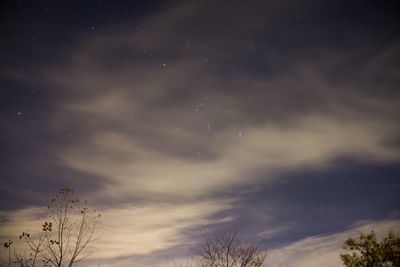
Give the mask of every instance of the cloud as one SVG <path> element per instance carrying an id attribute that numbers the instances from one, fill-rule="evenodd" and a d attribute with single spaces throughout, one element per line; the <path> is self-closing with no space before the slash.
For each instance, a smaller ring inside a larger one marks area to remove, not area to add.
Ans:
<path id="1" fill-rule="evenodd" d="M 179 203 L 172 205 L 168 203 L 150 204 L 137 206 L 127 205 L 128 206 L 109 209 L 102 212 L 103 223 L 99 230 L 103 240 L 95 250 L 94 258 L 110 260 L 121 257 L 140 255 L 149 255 L 160 250 L 164 250 L 178 245 L 183 246 L 187 245 L 190 240 L 182 233 L 190 229 L 195 229 L 211 223 L 223 222 L 231 219 L 215 220 L 210 217 L 219 211 L 230 207 L 230 201 L 210 201 Z"/>
<path id="2" fill-rule="evenodd" d="M 0 229 L 0 236 L 4 239 L 14 239 L 16 234 L 17 235 L 23 232 L 21 231 L 33 230 L 38 229 L 42 225 L 43 219 L 47 214 L 47 209 L 44 207 L 30 207 L 22 209 L 8 212 L 2 211 L 0 215 L 2 219 L 2 226 Z"/>
<path id="3" fill-rule="evenodd" d="M 62 130 L 77 127 L 83 137 L 81 141 L 66 147 L 57 148 L 57 156 L 66 167 L 102 178 L 102 193 L 116 199 L 133 194 L 139 197 L 152 197 L 156 195 L 166 195 L 174 197 L 193 197 L 207 195 L 243 184 L 257 182 L 242 179 L 261 169 L 268 169 L 268 179 L 274 180 L 276 171 L 283 169 L 294 170 L 309 166 L 322 168 L 339 157 L 351 157 L 359 160 L 378 162 L 398 162 L 399 154 L 393 143 L 399 128 L 396 123 L 398 100 L 382 96 L 374 97 L 360 91 L 356 83 L 333 84 L 318 68 L 318 62 L 295 62 L 288 71 L 291 76 L 264 77 L 250 78 L 240 74 L 232 78 L 236 84 L 227 83 L 224 79 L 211 74 L 217 66 L 225 65 L 224 61 L 218 60 L 204 67 L 197 61 L 204 57 L 196 52 L 188 54 L 172 45 L 172 54 L 166 66 L 160 59 L 153 61 L 133 61 L 128 60 L 110 65 L 111 58 L 106 55 L 120 52 L 128 58 L 142 54 L 151 59 L 148 45 L 139 45 L 148 28 L 152 45 L 156 45 L 162 30 L 149 19 L 134 36 L 117 33 L 107 29 L 91 38 L 85 38 L 78 47 L 95 47 L 93 52 L 73 56 L 68 64 L 61 70 L 50 70 L 44 80 L 68 92 L 70 97 L 63 101 L 54 115 L 55 125 Z M 178 35 L 174 30 L 178 20 L 170 18 L 171 28 L 170 35 Z M 224 53 L 232 55 L 233 51 L 225 48 Z M 335 55 L 336 51 L 326 52 Z M 121 40 L 116 43 L 109 40 Z M 183 14 L 177 11 L 176 16 Z"/>
<path id="4" fill-rule="evenodd" d="M 398 99 L 374 95 L 362 90 L 358 82 L 332 82 L 322 63 L 324 58 L 297 59 L 284 75 L 250 77 L 242 73 L 230 74 L 228 82 L 223 75 L 215 75 L 216 70 L 227 66 L 224 55 L 241 61 L 242 55 L 229 48 L 219 49 L 224 39 L 215 39 L 214 44 L 218 49 L 209 51 L 205 63 L 204 56 L 195 46 L 190 53 L 178 46 L 186 41 L 176 38 L 185 31 L 181 21 L 189 19 L 189 15 L 200 16 L 204 10 L 195 8 L 194 4 L 188 4 L 160 12 L 142 22 L 140 29 L 128 24 L 123 26 L 136 30 L 128 33 L 114 32 L 114 25 L 91 37 L 85 37 L 77 45 L 78 51 L 90 46 L 89 52 L 71 56 L 70 61 L 61 69 L 47 70 L 43 80 L 69 93 L 54 115 L 55 126 L 61 129 L 77 127 L 82 137 L 80 141 L 67 147 L 57 147 L 56 155 L 66 167 L 98 177 L 103 177 L 101 194 L 114 198 L 122 198 L 133 194 L 141 198 L 163 195 L 170 197 L 199 197 L 244 184 L 264 181 L 250 181 L 243 178 L 260 169 L 269 169 L 263 179 L 273 180 L 280 169 L 295 170 L 310 166 L 321 168 L 340 157 L 349 157 L 364 161 L 381 162 L 399 162 L 399 152 L 394 143 L 399 130 L 397 123 Z M 168 47 L 159 43 L 168 24 Z M 339 55 L 329 68 L 336 68 L 346 60 Z M 335 49 L 327 49 L 323 52 L 334 57 L 340 53 Z M 155 57 L 160 49 L 168 50 L 168 57 Z M 228 38 L 237 39 L 236 33 L 228 32 Z M 377 59 L 364 68 L 375 68 Z M 153 23 L 164 20 L 165 24 Z M 377 54 L 377 58 L 388 58 Z"/>
<path id="5" fill-rule="evenodd" d="M 395 162 L 398 158 L 398 152 L 385 144 L 386 132 L 387 128 L 371 122 L 343 122 L 324 117 L 315 116 L 307 118 L 300 118 L 288 126 L 264 126 L 249 128 L 243 131 L 243 136 L 238 136 L 230 131 L 221 132 L 203 149 L 212 151 L 215 155 L 209 160 L 194 156 L 185 158 L 172 155 L 140 143 L 123 132 L 102 133 L 94 134 L 90 144 L 84 144 L 83 148 L 75 147 L 63 152 L 62 156 L 68 166 L 86 172 L 109 179 L 108 188 L 114 188 L 113 192 L 117 192 L 121 196 L 132 193 L 145 195 L 160 194 L 196 197 L 246 182 L 241 178 L 255 170 L 262 168 L 268 169 L 272 179 L 275 171 L 283 169 L 293 169 L 312 166 L 322 167 L 338 157 L 347 156 L 369 161 L 378 161 Z M 167 137 L 174 134 L 172 129 L 158 127 L 153 129 L 159 135 Z M 381 132 L 374 132 L 374 129 L 382 129 Z M 195 134 L 192 142 L 197 142 Z M 190 134 L 182 139 L 191 137 Z"/>
<path id="6" fill-rule="evenodd" d="M 107 182 L 101 181 L 104 191 L 115 192 L 129 188 L 139 194 L 157 193 L 200 195 L 241 183 L 249 170 L 268 168 L 273 178 L 275 169 L 285 168 L 294 169 L 306 166 L 323 166 L 338 157 L 349 156 L 369 161 L 394 162 L 400 156 L 392 143 L 399 132 L 397 122 L 399 111 L 398 98 L 375 94 L 371 96 L 359 81 L 382 67 L 391 68 L 388 55 L 396 55 L 396 49 L 390 46 L 366 63 L 354 81 L 339 82 L 330 80 L 331 69 L 338 69 L 346 63 L 345 55 L 335 47 L 325 49 L 322 57 L 320 53 L 310 59 L 294 57 L 291 66 L 271 75 L 266 74 L 250 75 L 240 67 L 244 64 L 233 64 L 251 56 L 226 45 L 227 40 L 252 46 L 251 42 L 231 30 L 231 23 L 236 25 L 235 19 L 230 17 L 228 22 L 221 23 L 218 12 L 213 13 L 205 6 L 194 3 L 187 3 L 157 12 L 137 23 L 123 23 L 106 27 L 91 35 L 80 36 L 73 49 L 79 53 L 67 53 L 66 62 L 60 67 L 38 69 L 34 77 L 27 78 L 55 91 L 60 90 L 63 96 L 50 116 L 51 126 L 61 132 L 73 130 L 79 139 L 71 144 L 56 143 L 48 146 L 66 167 L 105 178 Z M 265 32 L 268 37 L 275 30 L 263 24 L 251 22 L 257 21 L 245 7 L 238 17 L 248 25 L 248 31 Z M 274 6 L 276 13 L 266 10 L 272 20 L 279 18 L 281 13 L 291 13 L 300 2 Z M 213 39 L 209 49 L 204 49 L 201 41 L 209 41 L 213 32 L 209 33 L 210 24 L 225 34 Z M 279 60 L 262 51 L 262 59 L 278 66 Z M 196 39 L 190 43 L 190 51 L 184 50 L 189 39 Z M 259 37 L 253 37 L 262 44 L 269 43 Z M 180 184 L 183 190 L 175 190 L 174 183 Z M 210 15 L 207 23 L 201 18 L 206 14 Z M 197 28 L 197 34 L 190 33 Z M 274 45 L 271 49 L 280 49 Z"/>

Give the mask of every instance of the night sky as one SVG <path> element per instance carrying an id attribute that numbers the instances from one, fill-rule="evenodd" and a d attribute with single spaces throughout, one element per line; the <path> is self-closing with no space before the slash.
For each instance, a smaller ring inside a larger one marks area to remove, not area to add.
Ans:
<path id="1" fill-rule="evenodd" d="M 374 229 L 379 235 L 391 230 L 400 230 L 400 37 L 399 7 L 389 1 L 304 1 L 210 1 L 7 1 L 1 2 L 0 81 L 0 240 L 15 238 L 21 230 L 40 225 L 47 202 L 61 186 L 69 186 L 102 212 L 101 239 L 87 263 L 93 266 L 164 266 L 173 260 L 180 261 L 194 254 L 191 248 L 201 241 L 201 232 L 228 227 L 236 228 L 244 239 L 260 241 L 262 249 L 268 249 L 266 267 L 340 267 L 339 253 L 345 238 Z M 2 248 L 3 265 L 7 255 Z"/>

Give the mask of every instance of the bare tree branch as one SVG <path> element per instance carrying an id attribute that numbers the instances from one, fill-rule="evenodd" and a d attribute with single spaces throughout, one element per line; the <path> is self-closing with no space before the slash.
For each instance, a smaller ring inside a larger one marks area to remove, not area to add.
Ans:
<path id="1" fill-rule="evenodd" d="M 237 232 L 233 230 L 221 230 L 212 234 L 207 233 L 203 234 L 204 242 L 194 249 L 194 250 L 198 257 L 198 264 L 202 267 L 260 267 L 266 259 L 266 252 L 259 249 L 258 245 L 250 243 L 246 244 L 242 243 Z"/>
<path id="2" fill-rule="evenodd" d="M 85 259 L 91 253 L 85 253 L 94 239 L 95 230 L 100 216 L 95 210 L 89 210 L 86 201 L 83 202 L 74 197 L 74 190 L 67 188 L 61 188 L 54 198 L 53 198 L 48 206 L 49 213 L 49 221 L 44 222 L 40 236 L 35 239 L 28 233 L 24 232 L 19 238 L 24 240 L 30 253 L 31 257 L 16 253 L 16 260 L 22 266 L 34 266 L 38 263 L 38 259 L 42 261 L 42 266 L 52 266 L 56 267 L 67 266 L 72 267 L 76 263 Z"/>

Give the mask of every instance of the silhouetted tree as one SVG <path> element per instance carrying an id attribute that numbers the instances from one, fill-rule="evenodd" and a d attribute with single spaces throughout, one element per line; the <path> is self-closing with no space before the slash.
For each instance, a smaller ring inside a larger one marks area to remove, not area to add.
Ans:
<path id="1" fill-rule="evenodd" d="M 368 234 L 360 234 L 359 238 L 358 240 L 351 238 L 345 240 L 344 249 L 348 252 L 340 255 L 340 256 L 344 265 L 348 267 L 400 267 L 400 237 L 393 232 L 389 232 L 387 236 L 383 238 L 381 242 L 377 241 L 376 235 L 373 230 Z"/>
<path id="2" fill-rule="evenodd" d="M 237 232 L 233 230 L 221 230 L 213 234 L 204 234 L 204 240 L 195 251 L 198 257 L 198 264 L 202 267 L 258 267 L 262 265 L 266 257 L 266 252 L 259 249 L 258 245 L 253 243 L 243 243 L 240 239 Z"/>
<path id="3" fill-rule="evenodd" d="M 43 224 L 39 235 L 35 236 L 28 232 L 23 232 L 18 238 L 25 241 L 29 252 L 28 256 L 20 254 L 16 252 L 16 262 L 21 266 L 35 266 L 35 265 L 60 267 L 65 266 L 71 267 L 76 263 L 86 258 L 89 254 L 88 248 L 90 244 L 94 239 L 94 234 L 100 215 L 94 210 L 90 210 L 87 206 L 87 201 L 81 201 L 74 196 L 74 190 L 69 188 L 61 188 L 48 205 L 48 209 L 50 213 L 49 220 Z"/>
<path id="4" fill-rule="evenodd" d="M 11 240 L 9 240 L 3 244 L 4 247 L 7 251 L 8 249 L 8 266 L 11 266 L 11 247 L 13 243 L 13 241 Z"/>

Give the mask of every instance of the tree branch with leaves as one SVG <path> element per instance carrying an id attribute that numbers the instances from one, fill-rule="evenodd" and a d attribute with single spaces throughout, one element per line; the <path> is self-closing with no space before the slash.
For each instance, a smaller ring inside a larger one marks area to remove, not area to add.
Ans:
<path id="1" fill-rule="evenodd" d="M 95 231 L 100 218 L 100 214 L 94 210 L 87 208 L 87 201 L 82 201 L 75 197 L 74 190 L 69 188 L 61 188 L 48 205 L 49 219 L 43 223 L 40 233 L 35 236 L 28 232 L 23 232 L 19 237 L 25 244 L 28 255 L 15 252 L 16 263 L 22 266 L 35 266 L 40 264 L 42 266 L 52 266 L 57 267 L 66 266 L 71 267 L 88 257 L 90 253 L 89 247 L 95 239 Z M 10 248 L 11 244 L 7 247 Z"/>
<path id="2" fill-rule="evenodd" d="M 374 231 L 367 234 L 361 233 L 358 239 L 350 238 L 346 240 L 343 248 L 346 252 L 340 255 L 343 264 L 348 267 L 395 267 L 400 266 L 400 236 L 391 231 L 379 242 Z"/>

